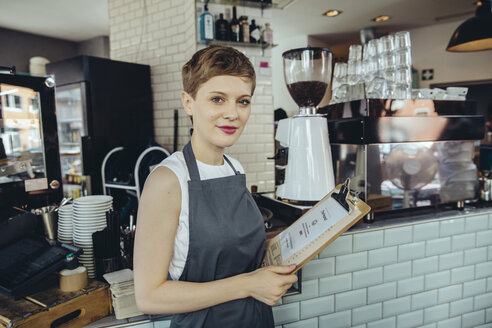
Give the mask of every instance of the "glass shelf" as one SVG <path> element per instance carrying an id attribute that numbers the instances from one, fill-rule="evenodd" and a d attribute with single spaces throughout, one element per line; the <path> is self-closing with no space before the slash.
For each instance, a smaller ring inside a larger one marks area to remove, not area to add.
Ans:
<path id="1" fill-rule="evenodd" d="M 240 6 L 258 8 L 265 9 L 270 8 L 283 9 L 295 0 L 273 0 L 269 3 L 257 1 L 235 0 L 211 0 L 207 3 L 215 4 L 219 4 L 235 6 Z M 197 3 L 201 3 L 205 4 L 206 0 L 196 0 Z"/>
<path id="2" fill-rule="evenodd" d="M 209 41 L 199 41 L 196 43 L 206 45 L 215 44 L 232 46 L 241 47 L 252 47 L 265 49 L 269 49 L 278 46 L 275 44 L 271 44 L 251 43 L 238 42 L 228 41 L 213 40 Z"/>

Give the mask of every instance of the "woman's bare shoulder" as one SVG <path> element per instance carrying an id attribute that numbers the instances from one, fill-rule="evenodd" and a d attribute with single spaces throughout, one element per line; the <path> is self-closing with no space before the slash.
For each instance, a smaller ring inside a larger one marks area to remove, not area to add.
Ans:
<path id="1" fill-rule="evenodd" d="M 145 193 L 145 189 L 150 189 L 154 191 L 176 191 L 180 191 L 180 186 L 178 178 L 174 171 L 169 168 L 165 166 L 160 166 L 153 170 L 153 171 L 146 181 L 144 191 Z"/>
<path id="2" fill-rule="evenodd" d="M 139 205 L 139 217 L 152 217 L 151 221 L 166 217 L 173 220 L 178 218 L 181 208 L 181 189 L 179 181 L 175 173 L 169 168 L 164 166 L 160 166 L 154 170 L 147 180 L 145 185 Z"/>

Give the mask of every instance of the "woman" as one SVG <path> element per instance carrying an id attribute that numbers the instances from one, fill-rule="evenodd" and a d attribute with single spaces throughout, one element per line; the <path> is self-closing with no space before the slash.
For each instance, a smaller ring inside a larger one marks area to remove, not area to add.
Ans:
<path id="1" fill-rule="evenodd" d="M 298 278 L 292 272 L 296 266 L 273 266 L 260 268 L 264 253 L 265 239 L 263 220 L 256 204 L 247 189 L 242 167 L 238 161 L 224 154 L 225 148 L 234 145 L 242 132 L 251 112 L 251 100 L 255 86 L 255 72 L 249 60 L 241 52 L 229 47 L 211 46 L 197 52 L 182 68 L 183 83 L 182 102 L 185 110 L 192 119 L 193 129 L 191 139 L 182 152 L 176 152 L 162 162 L 147 179 L 140 203 L 134 255 L 135 294 L 138 308 L 145 313 L 174 313 L 171 327 L 274 327 L 271 307 Z"/>

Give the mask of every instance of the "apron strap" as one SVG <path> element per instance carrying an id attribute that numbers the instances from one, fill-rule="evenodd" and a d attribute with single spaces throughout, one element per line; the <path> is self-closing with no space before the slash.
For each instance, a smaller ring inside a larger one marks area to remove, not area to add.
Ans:
<path id="1" fill-rule="evenodd" d="M 190 175 L 190 179 L 193 181 L 199 181 L 200 177 L 196 161 L 192 148 L 191 141 L 184 146 L 183 153 L 187 166 Z"/>
<path id="2" fill-rule="evenodd" d="M 196 159 L 193 152 L 192 146 L 190 140 L 185 146 L 183 150 L 183 154 L 187 165 L 191 180 L 195 180 L 199 181 L 200 177 L 197 165 Z M 229 159 L 224 155 L 223 154 L 224 159 L 232 169 L 234 171 L 235 175 L 239 175 L 240 173 L 239 171 L 235 169 L 235 168 Z"/>
<path id="3" fill-rule="evenodd" d="M 239 175 L 240 173 L 239 171 L 235 169 L 235 168 L 228 158 L 224 155 L 223 156 L 225 160 L 229 165 L 232 169 L 234 171 L 235 175 Z"/>

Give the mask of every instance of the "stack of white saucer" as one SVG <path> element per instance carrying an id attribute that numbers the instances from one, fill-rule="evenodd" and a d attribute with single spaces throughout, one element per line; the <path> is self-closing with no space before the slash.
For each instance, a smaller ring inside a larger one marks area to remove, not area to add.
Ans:
<path id="1" fill-rule="evenodd" d="M 87 268 L 89 277 L 94 278 L 96 274 L 94 259 L 94 252 L 93 247 L 92 234 L 97 231 L 102 230 L 106 227 L 106 212 L 112 208 L 112 203 L 113 199 L 111 196 L 101 195 L 92 195 L 78 198 L 74 200 L 73 209 L 73 237 L 74 245 L 83 249 L 83 254 L 79 256 L 79 262 Z"/>
<path id="2" fill-rule="evenodd" d="M 61 206 L 58 212 L 58 221 L 57 234 L 57 238 L 60 243 L 73 244 L 73 204 Z"/>

